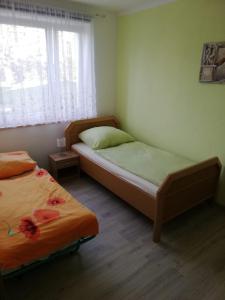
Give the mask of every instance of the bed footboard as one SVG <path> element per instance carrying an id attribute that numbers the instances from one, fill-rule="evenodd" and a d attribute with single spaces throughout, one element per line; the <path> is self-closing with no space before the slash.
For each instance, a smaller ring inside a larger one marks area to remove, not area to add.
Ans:
<path id="1" fill-rule="evenodd" d="M 162 224 L 175 217 L 185 211 L 210 198 L 214 197 L 216 192 L 219 177 L 221 169 L 221 164 L 218 158 L 216 157 L 200 163 L 177 172 L 168 175 L 158 191 L 156 199 L 154 233 L 154 241 L 159 243 Z"/>

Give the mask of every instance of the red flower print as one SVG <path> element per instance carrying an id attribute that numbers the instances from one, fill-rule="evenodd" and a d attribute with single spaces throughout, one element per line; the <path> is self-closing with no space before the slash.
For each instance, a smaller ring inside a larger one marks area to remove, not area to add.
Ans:
<path id="1" fill-rule="evenodd" d="M 52 221 L 58 219 L 60 215 L 58 211 L 54 210 L 46 209 L 38 209 L 36 210 L 35 210 L 33 214 L 37 221 L 37 222 L 42 223 L 47 223 Z"/>
<path id="2" fill-rule="evenodd" d="M 25 217 L 21 219 L 21 222 L 18 229 L 19 231 L 20 232 L 24 234 L 27 238 L 32 240 L 36 240 L 38 239 L 40 235 L 40 231 L 38 227 L 36 225 L 32 220 L 30 217 Z"/>
<path id="3" fill-rule="evenodd" d="M 37 177 L 41 177 L 48 174 L 48 172 L 46 170 L 42 169 L 36 171 L 36 175 Z"/>
<path id="4" fill-rule="evenodd" d="M 50 198 L 47 203 L 48 205 L 52 206 L 61 205 L 59 204 L 64 204 L 65 202 L 66 201 L 62 198 L 56 197 L 54 198 Z"/>

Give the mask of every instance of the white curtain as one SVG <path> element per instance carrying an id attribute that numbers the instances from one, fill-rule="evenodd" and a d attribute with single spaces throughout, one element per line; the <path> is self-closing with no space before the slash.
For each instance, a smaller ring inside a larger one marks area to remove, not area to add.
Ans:
<path id="1" fill-rule="evenodd" d="M 41 7 L 31 5 L 26 2 L 0 1 L 0 120 L 0 127 L 2 128 L 59 122 L 92 117 L 96 115 L 94 60 L 93 34 L 91 19 L 60 10 Z M 9 5 L 1 8 L 1 3 Z"/>

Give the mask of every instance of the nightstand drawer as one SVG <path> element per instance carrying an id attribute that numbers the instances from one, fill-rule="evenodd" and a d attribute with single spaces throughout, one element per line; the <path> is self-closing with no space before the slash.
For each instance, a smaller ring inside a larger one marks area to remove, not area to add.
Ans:
<path id="1" fill-rule="evenodd" d="M 79 164 L 79 160 L 74 160 L 72 161 L 68 161 L 58 162 L 56 163 L 57 169 L 60 169 L 69 167 L 74 166 L 78 166 Z"/>

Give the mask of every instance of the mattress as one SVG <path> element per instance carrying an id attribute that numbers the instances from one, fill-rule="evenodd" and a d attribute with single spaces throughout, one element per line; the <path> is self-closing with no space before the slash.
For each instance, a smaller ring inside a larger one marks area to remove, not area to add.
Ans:
<path id="1" fill-rule="evenodd" d="M 93 236 L 98 233 L 98 223 L 95 214 L 76 200 L 53 179 L 45 169 L 37 169 L 36 170 L 17 176 L 8 179 L 0 180 L 0 267 L 3 272 L 9 270 L 16 268 L 47 256 L 52 253 L 81 238 Z"/>
<path id="2" fill-rule="evenodd" d="M 107 160 L 98 154 L 88 146 L 86 144 L 82 143 L 78 143 L 73 145 L 72 146 L 73 151 L 74 150 L 81 155 L 98 165 L 111 173 L 124 180 L 136 186 L 147 193 L 151 194 L 150 195 L 155 197 L 157 192 L 159 188 L 159 186 L 155 185 L 147 180 L 144 179 L 126 170 Z"/>
<path id="3" fill-rule="evenodd" d="M 124 143 L 115 147 L 112 147 L 101 149 L 96 150 L 97 153 L 107 160 L 124 169 L 160 187 L 168 175 L 184 169 L 194 165 L 195 162 L 184 157 L 178 155 L 146 144 L 138 141 Z"/>

